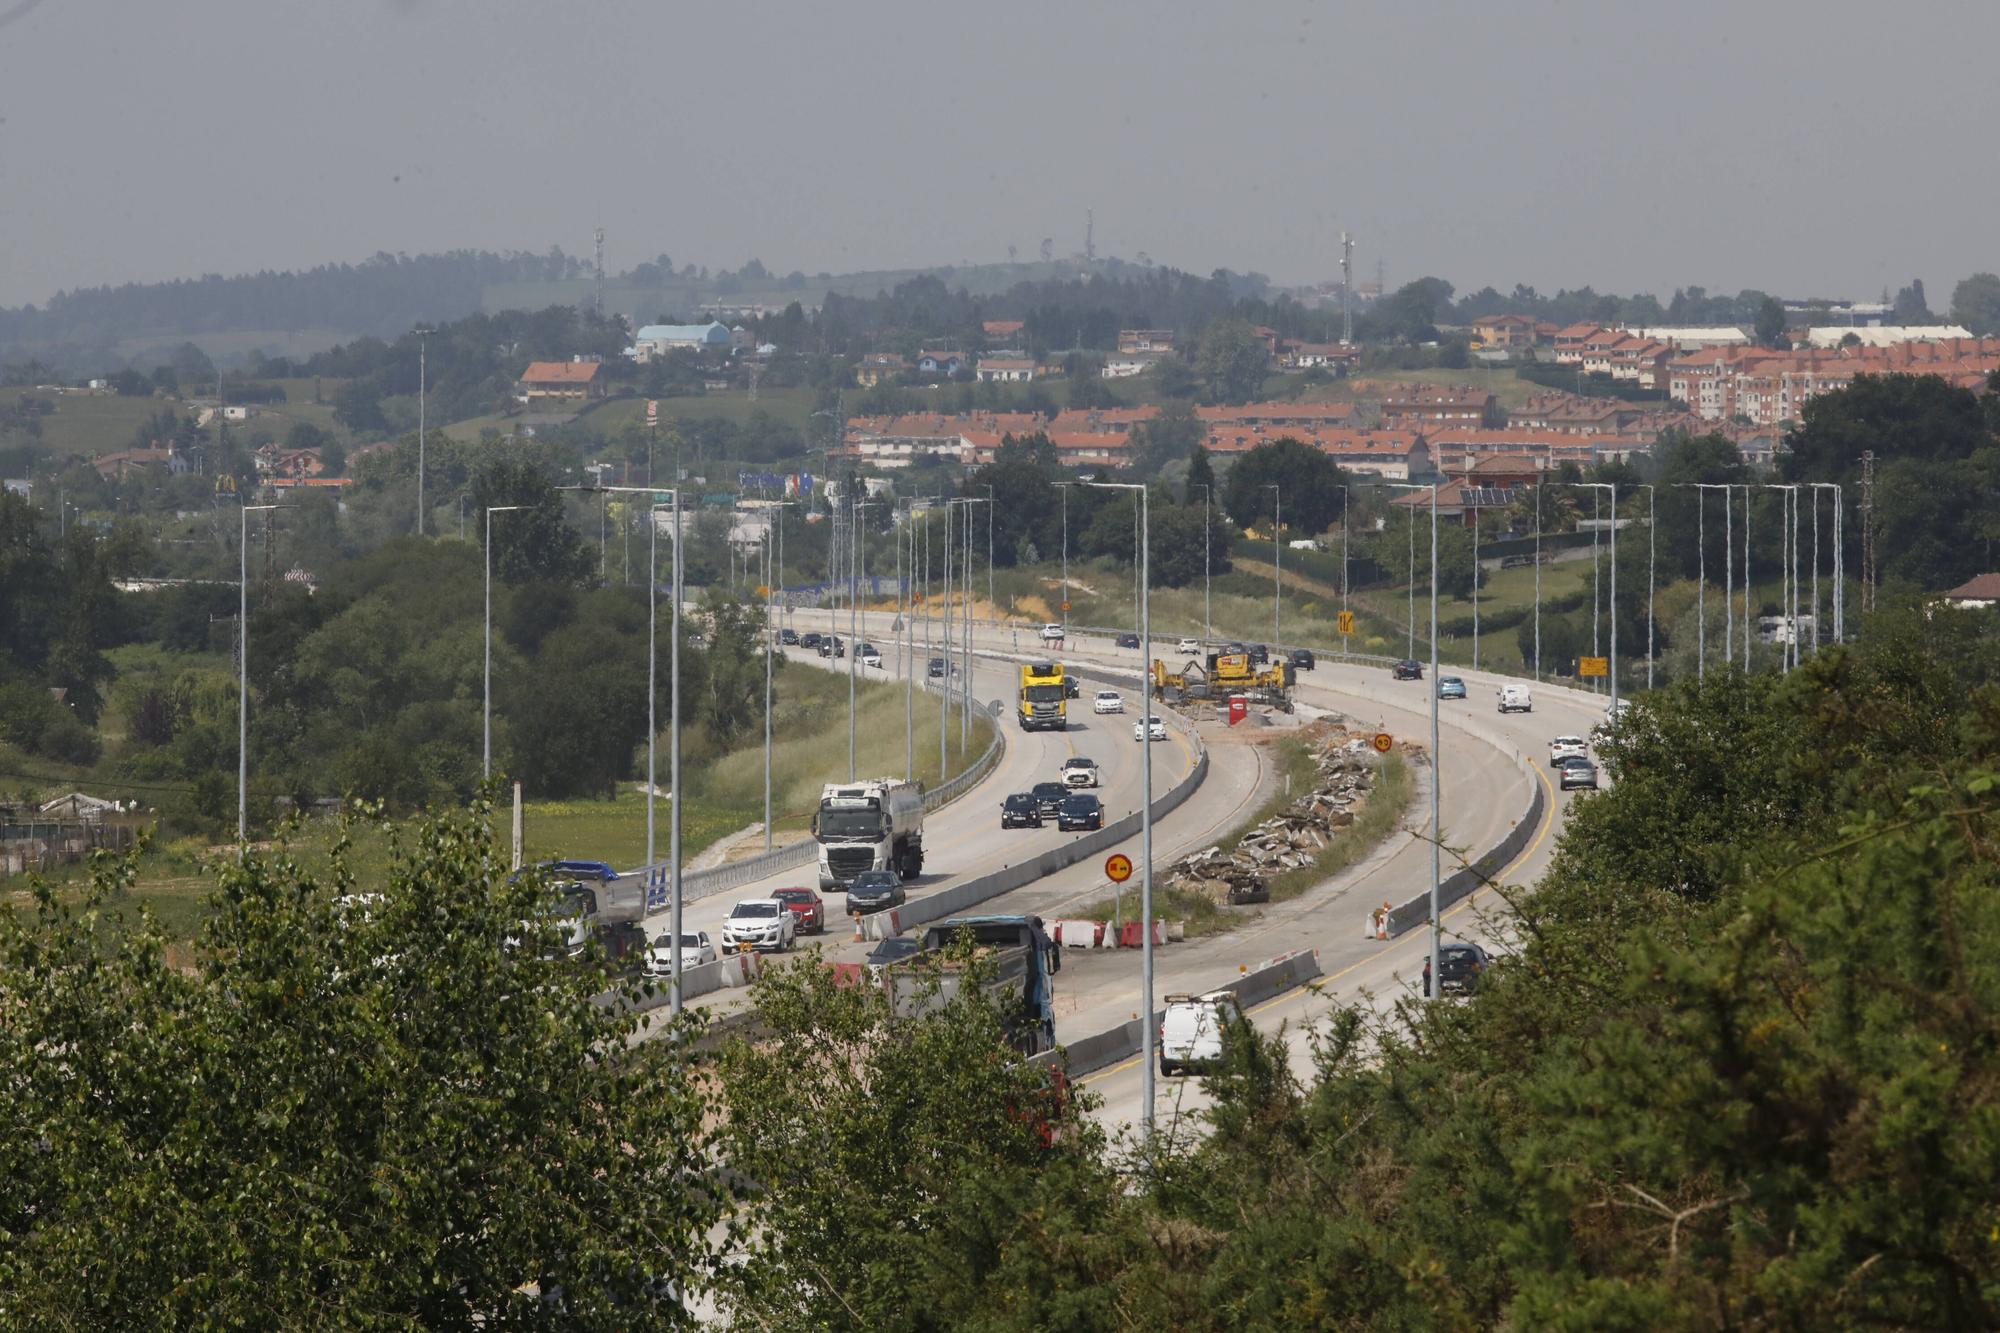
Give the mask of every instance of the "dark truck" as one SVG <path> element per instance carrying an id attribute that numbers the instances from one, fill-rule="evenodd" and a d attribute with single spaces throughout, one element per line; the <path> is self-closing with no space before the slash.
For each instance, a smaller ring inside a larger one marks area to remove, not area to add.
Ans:
<path id="1" fill-rule="evenodd" d="M 1054 1049 L 1053 976 L 1061 967 L 1060 948 L 1049 938 L 1039 917 L 994 915 L 955 918 L 930 926 L 923 934 L 921 952 L 913 958 L 889 964 L 883 971 L 893 1010 L 900 1017 L 914 1017 L 938 1008 L 959 993 L 962 964 L 940 957 L 954 945 L 969 940 L 976 960 L 992 971 L 984 987 L 1007 1023 L 1012 1044 L 1026 1056 Z"/>

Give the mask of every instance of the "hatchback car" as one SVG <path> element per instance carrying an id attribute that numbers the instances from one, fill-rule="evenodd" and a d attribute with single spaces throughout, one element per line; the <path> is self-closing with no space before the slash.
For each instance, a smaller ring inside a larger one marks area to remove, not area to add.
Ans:
<path id="1" fill-rule="evenodd" d="M 1192 637 L 1182 637 L 1178 640 L 1176 651 L 1179 655 L 1194 656 L 1200 656 L 1202 649 L 1201 641 Z"/>
<path id="2" fill-rule="evenodd" d="M 786 626 L 779 631 L 779 640 L 782 645 L 795 646 L 800 644 L 800 636 L 796 630 Z"/>
<path id="3" fill-rule="evenodd" d="M 1073 788 L 1080 787 L 1094 788 L 1099 785 L 1099 770 L 1097 761 L 1087 756 L 1072 756 L 1063 763 L 1062 779 L 1066 785 Z"/>
<path id="4" fill-rule="evenodd" d="M 1160 1073 L 1169 1076 L 1219 1066 L 1225 1058 L 1230 1031 L 1245 1022 L 1235 994 L 1225 989 L 1202 995 L 1168 995 L 1159 1031 Z"/>
<path id="5" fill-rule="evenodd" d="M 1060 804 L 1057 813 L 1058 830 L 1069 831 L 1102 829 L 1104 825 L 1104 813 L 1102 804 L 1098 797 L 1085 791 L 1068 795 Z"/>
<path id="6" fill-rule="evenodd" d="M 1042 807 L 1034 793 L 1014 793 L 1005 798 L 1002 807 L 1001 827 L 1005 829 L 1020 827 L 1043 827 Z"/>
<path id="7" fill-rule="evenodd" d="M 1065 632 L 1063 624 L 1051 622 L 1043 625 L 1040 631 L 1040 638 L 1044 644 L 1061 644 L 1065 637 Z"/>
<path id="8" fill-rule="evenodd" d="M 1423 666 L 1414 659 L 1407 658 L 1397 661 L 1392 667 L 1392 678 L 1398 680 L 1419 680 L 1423 678 Z"/>
<path id="9" fill-rule="evenodd" d="M 1468 689 L 1462 679 L 1455 676 L 1441 676 L 1436 686 L 1439 699 L 1466 699 Z"/>
<path id="10" fill-rule="evenodd" d="M 847 896 L 848 911 L 852 915 L 865 915 L 903 905 L 906 901 L 906 891 L 901 881 L 892 870 L 869 870 L 860 873 L 848 887 Z"/>
<path id="11" fill-rule="evenodd" d="M 1100 690 L 1093 697 L 1093 712 L 1099 714 L 1121 714 L 1124 710 L 1124 701 L 1122 695 L 1114 690 Z"/>
<path id="12" fill-rule="evenodd" d="M 1558 766 L 1567 758 L 1576 757 L 1580 758 L 1587 757 L 1586 745 L 1582 737 L 1571 735 L 1560 735 L 1549 741 L 1549 762 L 1552 767 Z"/>
<path id="13" fill-rule="evenodd" d="M 1293 648 L 1288 655 L 1288 660 L 1294 670 L 1312 670 L 1316 668 L 1316 658 L 1311 650 L 1303 648 Z"/>
<path id="14" fill-rule="evenodd" d="M 927 676 L 931 678 L 942 678 L 946 672 L 946 663 L 943 657 L 933 657 L 927 660 Z"/>
<path id="15" fill-rule="evenodd" d="M 787 905 L 772 898 L 742 900 L 735 904 L 724 924 L 722 942 L 725 948 L 738 951 L 777 951 L 791 949 L 795 940 L 797 918 Z"/>
<path id="16" fill-rule="evenodd" d="M 1031 792 L 1043 816 L 1052 816 L 1056 814 L 1062 802 L 1069 794 L 1069 790 L 1065 783 L 1052 781 L 1035 784 Z"/>
<path id="17" fill-rule="evenodd" d="M 1479 945 L 1471 943 L 1459 943 L 1440 946 L 1438 994 L 1469 994 L 1476 991 L 1482 974 L 1491 963 L 1491 959 Z M 1423 989 L 1426 996 L 1431 994 L 1430 960 L 1426 957 L 1423 974 Z"/>
<path id="18" fill-rule="evenodd" d="M 1567 791 L 1578 788 L 1586 788 L 1594 790 L 1598 788 L 1598 769 L 1586 756 L 1569 756 L 1559 763 L 1559 790 Z"/>
<path id="19" fill-rule="evenodd" d="M 825 910 L 823 901 L 818 893 L 810 888 L 778 888 L 770 896 L 783 903 L 792 912 L 799 933 L 822 933 L 825 928 Z"/>
<path id="20" fill-rule="evenodd" d="M 1138 634 L 1128 632 L 1119 634 L 1116 639 L 1116 646 L 1120 648 L 1140 648 L 1140 638 Z"/>
<path id="21" fill-rule="evenodd" d="M 883 659 L 878 649 L 873 644 L 865 643 L 859 646 L 857 657 L 860 666 L 879 669 L 883 667 Z"/>
<path id="22" fill-rule="evenodd" d="M 1247 648 L 1246 652 L 1251 665 L 1268 665 L 1270 658 L 1270 649 L 1265 643 L 1250 643 Z"/>
<path id="23" fill-rule="evenodd" d="M 819 632 L 809 631 L 797 637 L 797 645 L 803 648 L 817 650 L 823 636 Z"/>
<path id="24" fill-rule="evenodd" d="M 1163 741 L 1167 739 L 1167 730 L 1163 719 L 1157 716 L 1150 716 L 1134 723 L 1134 739 L 1141 741 Z"/>

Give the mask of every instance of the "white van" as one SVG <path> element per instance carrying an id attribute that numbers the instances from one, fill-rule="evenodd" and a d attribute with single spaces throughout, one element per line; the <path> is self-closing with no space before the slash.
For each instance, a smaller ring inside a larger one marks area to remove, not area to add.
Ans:
<path id="1" fill-rule="evenodd" d="M 1532 697 L 1529 687 L 1509 684 L 1501 688 L 1498 693 L 1498 711 L 1503 714 L 1513 712 L 1532 712 Z"/>
<path id="2" fill-rule="evenodd" d="M 1243 1022 L 1243 1015 L 1234 993 L 1225 989 L 1199 995 L 1168 995 L 1159 1035 L 1160 1073 L 1167 1076 L 1219 1065 L 1225 1054 L 1227 1033 L 1231 1025 Z"/>

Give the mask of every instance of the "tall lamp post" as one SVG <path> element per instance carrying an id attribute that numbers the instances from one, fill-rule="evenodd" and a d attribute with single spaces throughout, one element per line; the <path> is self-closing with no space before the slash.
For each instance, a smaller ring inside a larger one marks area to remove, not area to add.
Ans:
<path id="1" fill-rule="evenodd" d="M 419 433 L 419 456 L 417 474 L 417 535 L 421 537 L 425 533 L 426 427 L 427 354 L 427 339 L 436 329 L 420 325 L 412 331 L 419 337 L 420 350 Z"/>
<path id="2" fill-rule="evenodd" d="M 1648 496 L 1648 520 L 1649 542 L 1647 612 L 1647 655 L 1646 686 L 1649 691 L 1654 688 L 1655 624 L 1654 607 L 1655 595 L 1656 547 L 1656 486 L 1652 484 L 1641 484 Z"/>
<path id="3" fill-rule="evenodd" d="M 1818 521 L 1818 490 L 1830 490 L 1834 493 L 1832 533 L 1833 559 L 1831 603 L 1834 643 L 1844 643 L 1844 555 L 1842 543 L 1844 498 L 1841 483 L 1815 482 L 1815 529 Z M 1815 535 L 1815 585 L 1818 571 L 1817 540 Z M 1819 610 L 1818 594 L 1815 586 L 1814 603 L 1815 617 Z"/>
<path id="4" fill-rule="evenodd" d="M 1346 483 L 1340 486 L 1343 494 L 1343 502 L 1341 514 L 1342 528 L 1342 566 L 1341 609 L 1343 613 L 1350 613 L 1349 598 L 1349 535 L 1351 530 L 1349 488 Z M 1349 635 L 1343 631 L 1343 655 L 1348 655 L 1350 651 Z"/>
<path id="5" fill-rule="evenodd" d="M 1430 852 L 1431 862 L 1431 883 L 1429 899 L 1429 999 L 1435 1000 L 1441 992 L 1440 955 L 1441 937 L 1441 789 L 1443 777 L 1437 680 L 1439 667 L 1437 622 L 1438 588 L 1437 553 L 1437 484 L 1424 485 L 1391 483 L 1391 489 L 1428 490 L 1430 498 L 1431 535 L 1431 643 L 1430 736 L 1432 771 Z"/>
<path id="6" fill-rule="evenodd" d="M 239 861 L 244 857 L 247 847 L 247 514 L 254 511 L 270 512 L 287 506 L 270 504 L 245 506 L 240 510 L 238 655 L 239 659 L 239 765 L 237 834 Z"/>
<path id="7" fill-rule="evenodd" d="M 491 778 L 491 622 L 492 600 L 492 532 L 493 516 L 498 513 L 518 511 L 526 505 L 486 506 L 486 521 L 484 539 L 484 572 L 485 576 L 483 650 L 482 766 L 482 779 Z"/>
<path id="8" fill-rule="evenodd" d="M 1060 489 L 1062 498 L 1061 553 L 1062 579 L 1061 610 L 1065 644 L 1066 645 L 1070 611 L 1070 591 L 1067 556 L 1067 494 L 1070 487 L 1079 483 L 1071 482 L 1060 482 L 1055 484 Z"/>
<path id="9" fill-rule="evenodd" d="M 1210 509 L 1212 485 L 1193 482 L 1190 487 L 1197 486 L 1204 491 L 1203 517 L 1204 521 L 1204 644 L 1212 640 L 1211 561 L 1211 534 Z"/>
<path id="10" fill-rule="evenodd" d="M 1615 719 L 1618 709 L 1618 665 L 1616 620 L 1617 572 L 1617 488 L 1615 483 L 1578 483 L 1588 488 L 1607 492 L 1609 497 L 1610 527 L 1609 553 L 1611 565 L 1609 611 L 1610 628 L 1609 639 L 1609 716 Z"/>
<path id="11" fill-rule="evenodd" d="M 967 507 L 961 522 L 962 543 L 962 560 L 961 579 L 963 610 L 961 625 L 963 640 L 962 706 L 961 715 L 961 750 L 969 746 L 972 708 L 972 620 L 970 571 L 973 551 L 970 506 L 977 504 L 988 504 L 990 514 L 993 501 L 987 497 L 959 497 L 950 503 Z"/>
<path id="12" fill-rule="evenodd" d="M 857 664 L 860 647 L 858 613 L 858 577 L 865 571 L 860 534 L 861 511 L 875 506 L 873 502 L 850 500 L 849 579 L 850 641 L 847 646 L 849 694 L 849 728 L 848 781 L 855 781 L 857 777 Z"/>
<path id="13" fill-rule="evenodd" d="M 1142 744 L 1141 859 L 1141 893 L 1140 904 L 1142 935 L 1141 982 L 1142 1139 L 1149 1147 L 1153 1136 L 1157 1033 L 1154 1020 L 1154 972 L 1152 895 L 1153 867 L 1153 790 L 1151 722 L 1156 706 L 1150 689 L 1142 678 L 1142 722 L 1147 738 Z M 1095 489 L 1136 491 L 1140 516 L 1140 548 L 1138 553 L 1141 593 L 1140 620 L 1140 662 L 1143 673 L 1150 656 L 1149 494 L 1144 483 L 1084 482 Z"/>
<path id="14" fill-rule="evenodd" d="M 1276 483 L 1269 483 L 1264 486 L 1274 492 L 1274 516 L 1273 529 L 1274 563 L 1273 607 L 1274 623 L 1271 651 L 1275 655 L 1281 652 L 1281 579 L 1282 545 L 1280 530 L 1281 526 L 1281 486 Z"/>
<path id="15" fill-rule="evenodd" d="M 1780 644 L 1781 673 L 1788 673 L 1798 662 L 1798 630 L 1796 612 L 1797 579 L 1796 542 L 1796 502 L 1800 484 L 1766 483 L 1763 488 L 1781 492 L 1780 535 L 1781 590 L 1780 597 L 1780 612 L 1785 624 L 1786 641 Z"/>
<path id="16" fill-rule="evenodd" d="M 1540 626 L 1542 567 L 1541 551 L 1542 541 L 1542 519 L 1541 515 L 1543 483 L 1537 480 L 1535 490 L 1534 610 L 1533 615 L 1534 659 L 1533 678 L 1539 684 L 1540 674 L 1541 639 Z"/>
<path id="17" fill-rule="evenodd" d="M 1705 611 L 1706 574 L 1705 569 L 1705 499 L 1707 490 L 1718 489 L 1724 492 L 1725 509 L 1729 504 L 1729 485 L 1720 483 L 1681 483 L 1683 487 L 1697 490 L 1698 506 L 1698 679 L 1705 678 L 1706 643 L 1707 625 Z M 1725 601 L 1725 619 L 1731 616 Z M 1725 555 L 1729 554 L 1725 542 Z"/>

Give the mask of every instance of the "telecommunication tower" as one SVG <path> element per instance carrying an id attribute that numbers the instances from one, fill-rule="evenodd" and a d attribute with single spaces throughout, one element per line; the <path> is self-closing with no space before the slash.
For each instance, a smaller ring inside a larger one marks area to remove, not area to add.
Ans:
<path id="1" fill-rule="evenodd" d="M 594 229 L 594 285 L 593 302 L 596 314 L 602 316 L 604 309 L 604 286 L 605 282 L 604 253 L 605 230 L 601 225 Z"/>
<path id="2" fill-rule="evenodd" d="M 1095 256 L 1094 245 L 1094 211 L 1087 208 L 1086 213 L 1086 235 L 1084 253 L 1086 261 L 1094 261 Z"/>
<path id="3" fill-rule="evenodd" d="M 1342 256 L 1341 263 L 1342 281 L 1343 345 L 1351 345 L 1353 341 L 1352 304 L 1352 265 L 1353 237 L 1344 231 L 1341 235 Z"/>

